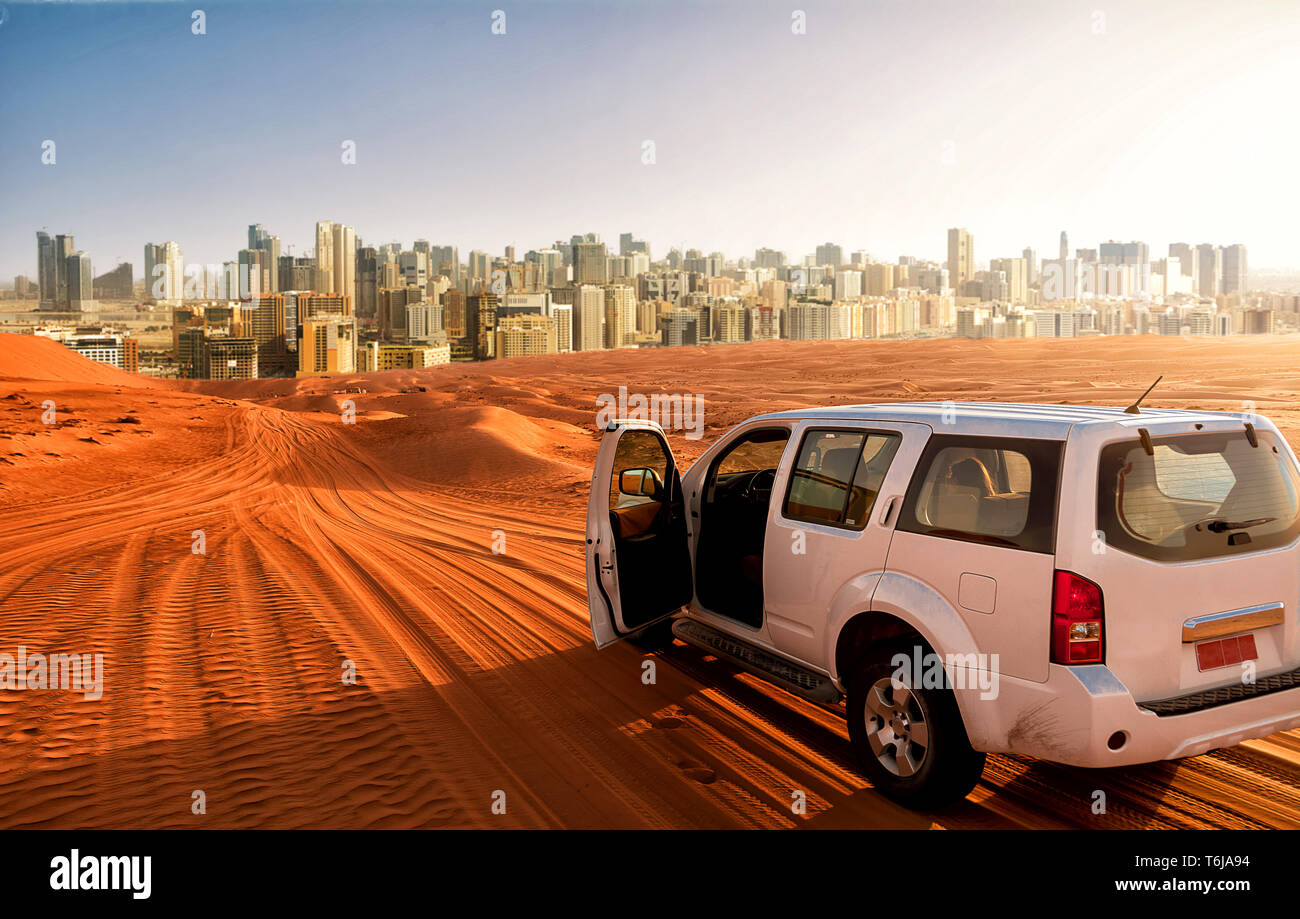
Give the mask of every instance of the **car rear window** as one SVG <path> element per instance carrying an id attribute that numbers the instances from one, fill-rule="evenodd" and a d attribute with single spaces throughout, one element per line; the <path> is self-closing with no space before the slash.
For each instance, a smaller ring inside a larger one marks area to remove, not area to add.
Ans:
<path id="1" fill-rule="evenodd" d="M 1139 439 L 1108 444 L 1099 456 L 1098 525 L 1108 545 L 1145 557 L 1165 561 L 1186 561 L 1260 550 L 1291 542 L 1300 532 L 1300 481 L 1287 451 L 1270 432 L 1259 432 L 1254 447 L 1244 431 L 1151 438 L 1152 451 L 1149 455 Z"/>

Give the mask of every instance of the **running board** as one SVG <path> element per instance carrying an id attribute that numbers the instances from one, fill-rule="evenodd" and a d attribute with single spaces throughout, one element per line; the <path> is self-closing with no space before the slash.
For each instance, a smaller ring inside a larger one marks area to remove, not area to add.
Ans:
<path id="1" fill-rule="evenodd" d="M 726 660 L 782 688 L 815 702 L 826 704 L 837 704 L 843 696 L 829 678 L 781 658 L 759 647 L 735 638 L 694 620 L 680 618 L 673 621 L 672 630 L 675 636 L 692 645 Z"/>

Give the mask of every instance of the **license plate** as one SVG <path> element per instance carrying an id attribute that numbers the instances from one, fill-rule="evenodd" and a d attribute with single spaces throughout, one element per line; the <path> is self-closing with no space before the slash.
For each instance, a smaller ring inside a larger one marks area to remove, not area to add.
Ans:
<path id="1" fill-rule="evenodd" d="M 1205 671 L 1239 664 L 1244 661 L 1257 659 L 1257 652 L 1253 633 L 1200 642 L 1195 645 L 1199 671 Z"/>

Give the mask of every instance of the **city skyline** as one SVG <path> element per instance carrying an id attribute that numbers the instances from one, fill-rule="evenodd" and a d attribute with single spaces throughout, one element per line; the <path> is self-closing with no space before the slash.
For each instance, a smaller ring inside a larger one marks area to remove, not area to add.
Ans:
<path id="1" fill-rule="evenodd" d="M 1276 115 L 1273 92 L 1300 79 L 1300 13 L 1267 5 L 1155 4 L 1069 12 L 1011 3 L 978 12 L 949 3 L 926 4 L 927 22 L 947 10 L 955 25 L 918 33 L 916 10 L 805 4 L 805 33 L 795 34 L 789 6 L 634 5 L 602 9 L 546 2 L 506 10 L 505 35 L 492 32 L 491 9 L 459 5 L 435 9 L 404 4 L 308 4 L 235 5 L 205 5 L 205 34 L 192 34 L 191 10 L 164 4 L 18 5 L 0 33 L 0 76 L 11 89 L 0 102 L 4 227 L 0 231 L 0 276 L 34 275 L 31 228 L 74 234 L 102 272 L 121 259 L 137 265 L 145 241 L 176 240 L 191 263 L 222 263 L 244 248 L 245 227 L 254 219 L 302 255 L 318 220 L 341 220 L 369 245 L 423 238 L 494 253 L 544 247 L 579 227 L 611 239 L 631 226 L 657 255 L 675 247 L 742 255 L 770 246 L 798 259 L 829 238 L 887 261 L 906 255 L 944 262 L 944 227 L 966 227 L 977 237 L 976 262 L 1017 255 L 1028 246 L 1046 257 L 1062 227 L 1079 241 L 1147 240 L 1156 252 L 1173 241 L 1247 245 L 1255 269 L 1296 267 L 1289 216 L 1300 206 L 1300 189 L 1279 183 L 1298 127 Z M 392 35 L 438 50 L 425 56 L 393 54 Z M 54 140 L 55 163 L 42 163 L 44 141 Z M 351 140 L 356 163 L 343 164 Z M 1026 66 L 1042 76 L 1025 83 Z"/>

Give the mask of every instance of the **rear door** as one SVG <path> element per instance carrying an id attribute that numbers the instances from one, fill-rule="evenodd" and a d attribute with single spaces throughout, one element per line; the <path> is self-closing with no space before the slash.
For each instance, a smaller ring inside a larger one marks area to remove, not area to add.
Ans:
<path id="1" fill-rule="evenodd" d="M 661 427 L 651 422 L 616 422 L 604 433 L 595 464 L 587 513 L 585 556 L 590 623 L 596 647 L 603 648 L 670 616 L 692 599 L 692 582 L 684 504 L 679 472 Z"/>
<path id="2" fill-rule="evenodd" d="M 1054 566 L 1053 545 L 1063 442 L 1026 438 L 935 434 L 928 442 L 909 486 L 889 549 L 887 570 L 938 592 L 959 615 L 973 636 L 979 652 L 990 656 L 986 666 L 1004 675 L 1040 682 L 1048 678 L 1051 603 Z"/>
<path id="3" fill-rule="evenodd" d="M 1104 600 L 1105 662 L 1140 702 L 1154 702 L 1244 681 L 1251 660 L 1256 678 L 1300 667 L 1300 640 L 1296 608 L 1300 590 L 1300 482 L 1290 448 L 1269 425 L 1254 431 L 1255 447 L 1241 421 L 1208 415 L 1202 419 L 1173 422 L 1142 418 L 1097 430 L 1081 424 L 1072 433 L 1066 477 L 1079 483 L 1072 510 L 1063 502 L 1063 512 L 1081 523 L 1095 521 L 1095 536 L 1061 542 L 1059 565 L 1099 584 Z M 1151 451 L 1142 442 L 1139 428 L 1145 429 Z"/>

